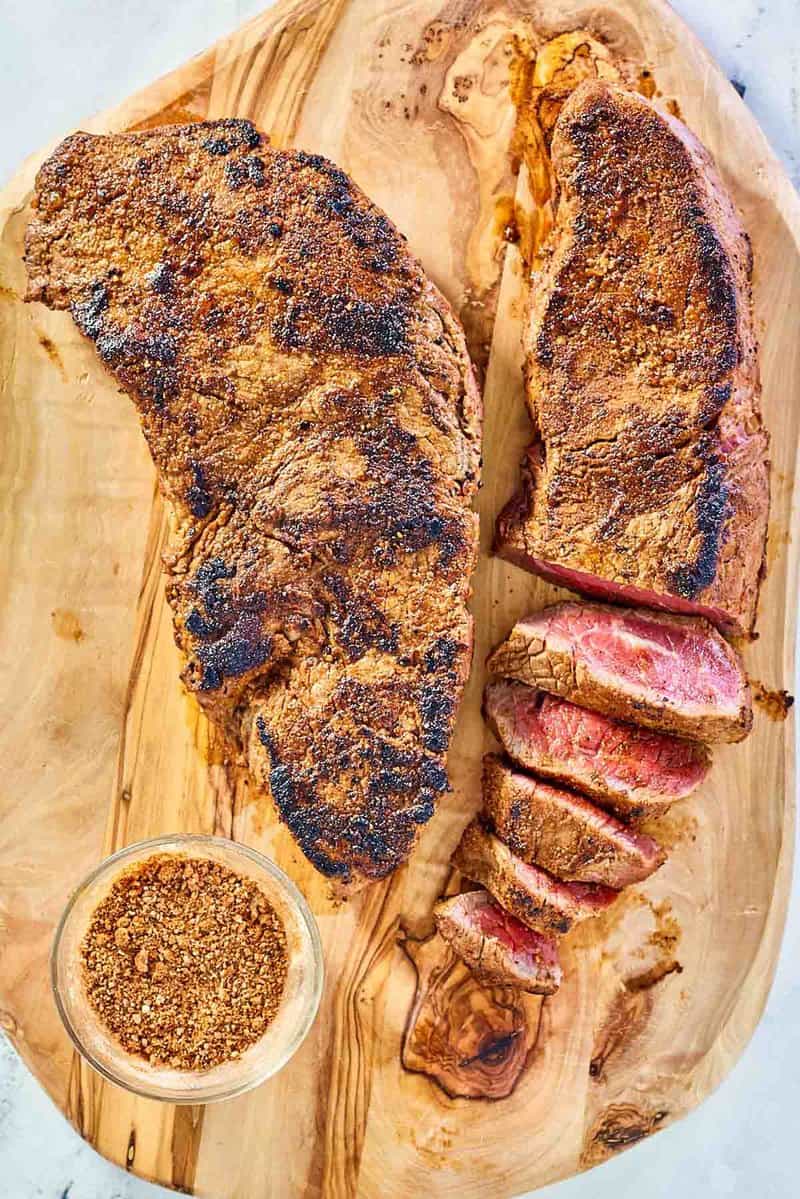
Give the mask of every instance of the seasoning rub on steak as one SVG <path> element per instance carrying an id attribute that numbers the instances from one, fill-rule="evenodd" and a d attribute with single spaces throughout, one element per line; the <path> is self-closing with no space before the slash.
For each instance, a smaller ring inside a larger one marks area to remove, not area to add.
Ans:
<path id="1" fill-rule="evenodd" d="M 729 742 L 743 740 L 752 726 L 752 699 L 745 671 L 736 652 L 708 622 L 700 618 L 660 614 L 588 603 L 562 603 L 545 608 L 518 623 L 488 661 L 488 670 L 553 693 L 582 706 L 648 727 L 708 742 Z"/>
<path id="2" fill-rule="evenodd" d="M 480 890 L 462 894 L 436 903 L 433 913 L 436 926 L 440 934 L 480 981 L 490 986 L 510 986 L 535 994 L 554 994 L 560 985 L 562 976 L 556 940 L 529 928 L 493 902 L 486 891 Z"/>
<path id="3" fill-rule="evenodd" d="M 526 389 L 537 440 L 528 455 L 522 489 L 498 519 L 497 541 L 500 554 L 560 585 L 595 596 L 705 616 L 720 627 L 741 633 L 752 630 L 764 557 L 769 501 L 768 440 L 760 419 L 757 350 L 751 301 L 751 251 L 746 232 L 707 152 L 678 119 L 658 111 L 641 96 L 608 82 L 590 81 L 579 86 L 565 104 L 555 126 L 550 154 L 560 194 L 548 263 L 533 285 L 526 337 Z"/>
<path id="4" fill-rule="evenodd" d="M 526 863 L 514 855 L 506 845 L 476 820 L 465 829 L 451 862 L 462 874 L 483 886 L 503 908 L 528 927 L 547 935 L 562 935 L 569 931 L 574 923 L 600 914 L 617 898 L 618 892 L 605 886 L 559 881 L 537 867 Z"/>
<path id="5" fill-rule="evenodd" d="M 625 818 L 635 820 L 663 814 L 675 801 L 688 797 L 704 779 L 710 768 L 710 756 L 703 744 L 648 730 L 590 711 L 562 699 L 514 681 L 500 681 L 487 686 L 484 701 L 485 717 L 514 763 L 581 792 Z"/>
<path id="6" fill-rule="evenodd" d="M 512 768 L 495 755 L 486 755 L 483 765 L 483 815 L 496 835 L 522 860 L 539 866 L 561 880 L 603 884 L 618 889 L 647 879 L 666 859 L 666 854 L 652 838 L 630 829 L 583 797 Z"/>
<path id="7" fill-rule="evenodd" d="M 448 783 L 445 762 L 454 716 L 470 663 L 472 632 L 466 605 L 476 552 L 477 520 L 470 506 L 479 471 L 480 404 L 461 327 L 392 224 L 336 165 L 317 155 L 273 150 L 249 121 L 225 120 L 107 137 L 78 134 L 64 141 L 39 172 L 27 242 L 28 298 L 69 312 L 138 409 L 172 524 L 164 566 L 185 684 L 238 745 L 308 859 L 324 874 L 351 884 L 384 877 L 405 860 Z"/>

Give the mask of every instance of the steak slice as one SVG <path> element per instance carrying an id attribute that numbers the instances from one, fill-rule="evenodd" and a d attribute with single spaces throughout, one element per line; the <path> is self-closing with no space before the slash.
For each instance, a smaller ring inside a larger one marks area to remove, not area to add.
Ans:
<path id="1" fill-rule="evenodd" d="M 562 880 L 602 884 L 618 889 L 648 878 L 666 859 L 666 854 L 652 838 L 634 832 L 584 798 L 513 769 L 495 755 L 486 755 L 483 766 L 483 791 L 484 815 L 496 835 L 523 861 L 535 864 Z"/>
<path id="2" fill-rule="evenodd" d="M 485 691 L 485 716 L 510 757 L 518 765 L 584 793 L 623 817 L 634 820 L 663 814 L 671 804 L 690 795 L 705 778 L 710 768 L 710 754 L 701 744 L 644 729 L 587 710 L 512 680 L 490 684 Z"/>
<path id="3" fill-rule="evenodd" d="M 547 935 L 559 935 L 567 933 L 574 923 L 600 914 L 617 898 L 618 892 L 605 886 L 573 882 L 561 882 L 537 867 L 526 863 L 512 853 L 508 846 L 474 820 L 466 829 L 452 858 L 452 863 L 462 874 L 483 886 L 503 908 L 528 927 Z"/>
<path id="4" fill-rule="evenodd" d="M 316 154 L 278 151 L 247 121 L 225 120 L 104 137 L 76 134 L 62 144 L 40 170 L 27 238 L 28 298 L 68 311 L 138 410 L 170 516 L 170 539 L 164 562 L 185 684 L 244 755 L 308 859 L 324 874 L 350 885 L 384 877 L 405 860 L 447 782 L 445 763 L 455 713 L 470 664 L 472 629 L 467 603 L 477 546 L 477 519 L 470 506 L 479 471 L 480 403 L 462 328 L 393 225 L 338 167 Z"/>
<path id="5" fill-rule="evenodd" d="M 509 637 L 488 660 L 489 670 L 563 697 L 579 705 L 648 727 L 708 742 L 741 741 L 752 728 L 752 701 L 748 681 L 737 653 L 708 622 L 700 618 L 664 615 L 594 604 L 564 603 L 543 609 L 517 624 Z"/>
<path id="6" fill-rule="evenodd" d="M 494 903 L 486 891 L 479 890 L 462 894 L 436 903 L 433 912 L 437 930 L 480 981 L 490 986 L 511 986 L 534 994 L 553 994 L 561 984 L 562 973 L 555 939 L 532 930 Z"/>
<path id="7" fill-rule="evenodd" d="M 763 565 L 769 503 L 768 439 L 760 421 L 757 349 L 751 301 L 752 258 L 748 237 L 707 152 L 676 118 L 658 111 L 640 95 L 603 81 L 586 81 L 566 101 L 554 129 L 550 156 L 560 192 L 548 262 L 534 286 L 525 338 L 527 395 L 537 439 L 524 468 L 522 489 L 499 517 L 496 542 L 501 555 L 557 584 L 598 597 L 704 616 L 721 627 L 740 633 L 752 630 Z"/>

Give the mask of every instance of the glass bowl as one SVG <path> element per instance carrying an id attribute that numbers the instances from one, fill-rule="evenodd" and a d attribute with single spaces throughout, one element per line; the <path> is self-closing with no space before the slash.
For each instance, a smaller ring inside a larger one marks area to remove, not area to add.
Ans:
<path id="1" fill-rule="evenodd" d="M 178 1104 L 200 1104 L 229 1098 L 252 1089 L 281 1069 L 297 1050 L 315 1020 L 322 992 L 324 973 L 321 942 L 316 922 L 303 896 L 289 878 L 268 858 L 244 845 L 218 837 L 176 834 L 138 842 L 106 858 L 79 884 L 68 901 L 56 931 L 51 956 L 51 978 L 56 1004 L 66 1029 L 76 1047 L 93 1068 L 113 1082 L 137 1094 Z M 154 1064 L 127 1052 L 102 1024 L 85 994 L 79 949 L 93 913 L 122 873 L 161 853 L 184 858 L 212 859 L 258 884 L 284 924 L 287 938 L 288 974 L 277 1014 L 261 1038 L 235 1059 L 204 1071 L 187 1071 Z"/>

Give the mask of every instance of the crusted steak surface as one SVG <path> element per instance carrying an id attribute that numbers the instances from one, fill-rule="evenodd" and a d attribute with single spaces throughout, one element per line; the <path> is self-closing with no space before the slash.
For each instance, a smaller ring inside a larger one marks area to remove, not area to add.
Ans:
<path id="1" fill-rule="evenodd" d="M 462 874 L 483 886 L 500 906 L 525 925 L 545 935 L 561 935 L 569 931 L 574 923 L 600 914 L 616 900 L 619 892 L 606 886 L 573 882 L 562 882 L 535 866 L 522 861 L 497 837 L 486 829 L 476 820 L 467 826 L 452 858 L 452 863 Z"/>
<path id="2" fill-rule="evenodd" d="M 470 506 L 479 470 L 480 404 L 462 329 L 393 226 L 338 167 L 317 155 L 273 150 L 249 122 L 232 120 L 103 137 L 78 134 L 67 139 L 40 170 L 27 242 L 29 298 L 67 310 L 137 407 L 172 524 L 164 568 L 186 685 L 243 752 L 303 851 L 319 870 L 347 884 L 383 877 L 404 861 L 447 782 L 445 760 L 457 705 L 470 663 L 469 580 L 476 554 L 477 522 Z"/>
<path id="3" fill-rule="evenodd" d="M 751 301 L 751 253 L 748 238 L 707 152 L 678 119 L 660 113 L 642 97 L 611 83 L 591 80 L 578 87 L 562 108 L 550 148 L 560 195 L 548 263 L 533 285 L 526 337 L 526 387 L 537 439 L 527 458 L 522 489 L 499 517 L 497 535 L 500 554 L 558 584 L 596 596 L 704 615 L 721 627 L 744 633 L 752 629 L 763 562 L 769 502 L 767 438 L 760 419 L 757 350 Z"/>
<path id="4" fill-rule="evenodd" d="M 536 864 L 561 880 L 603 884 L 618 889 L 644 880 L 663 864 L 667 855 L 651 837 L 634 831 L 580 795 L 549 784 L 512 768 L 495 755 L 486 755 L 483 765 L 483 813 L 493 832 L 523 861 Z"/>

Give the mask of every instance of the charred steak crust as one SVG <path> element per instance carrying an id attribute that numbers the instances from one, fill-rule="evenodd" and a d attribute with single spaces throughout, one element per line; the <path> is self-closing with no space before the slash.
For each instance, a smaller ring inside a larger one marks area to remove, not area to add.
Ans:
<path id="1" fill-rule="evenodd" d="M 633 831 L 580 795 L 549 784 L 512 768 L 497 756 L 489 754 L 483 760 L 483 819 L 491 830 L 523 862 L 535 864 L 561 880 L 603 884 L 618 889 L 644 880 L 664 863 L 666 855 L 657 843 L 649 837 Z"/>
<path id="2" fill-rule="evenodd" d="M 752 257 L 747 234 L 706 150 L 677 119 L 657 112 L 645 99 L 614 84 L 592 80 L 578 87 L 564 106 L 555 127 L 551 153 L 560 196 L 548 264 L 532 290 L 526 338 L 526 393 L 538 440 L 527 457 L 522 488 L 498 519 L 497 548 L 505 557 L 560 584 L 593 595 L 705 615 L 721 627 L 744 633 L 752 629 L 763 563 L 769 502 L 768 443 L 759 412 L 760 389 L 751 294 Z"/>
<path id="3" fill-rule="evenodd" d="M 472 627 L 466 604 L 477 548 L 477 518 L 470 508 L 479 473 L 481 404 L 461 327 L 388 218 L 332 163 L 317 155 L 275 150 L 249 121 L 227 120 L 107 137 L 77 134 L 64 141 L 40 170 L 27 238 L 28 298 L 67 310 L 136 405 L 172 518 L 165 568 L 177 642 L 185 657 L 183 679 L 211 717 L 244 749 L 254 777 L 266 786 L 303 852 L 321 872 L 351 884 L 385 876 L 405 860 L 447 782 L 445 755 L 471 655 Z"/>
<path id="4" fill-rule="evenodd" d="M 608 886 L 560 881 L 535 865 L 524 863 L 496 836 L 475 819 L 465 830 L 452 858 L 452 864 L 464 875 L 483 886 L 500 906 L 528 927 L 549 936 L 559 936 L 568 932 L 574 923 L 598 915 L 616 900 L 618 892 Z"/>

